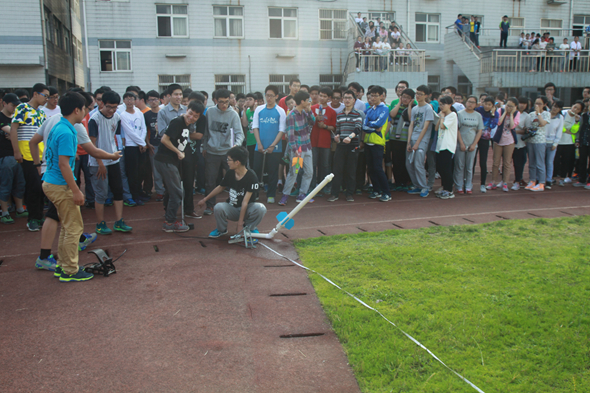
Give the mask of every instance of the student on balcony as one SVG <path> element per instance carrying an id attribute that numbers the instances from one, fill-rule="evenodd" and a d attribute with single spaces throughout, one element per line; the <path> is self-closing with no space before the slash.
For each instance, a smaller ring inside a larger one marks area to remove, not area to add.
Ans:
<path id="1" fill-rule="evenodd" d="M 499 26 L 500 32 L 501 30 L 500 48 L 503 46 L 505 49 L 507 46 L 507 39 L 509 34 L 510 24 L 508 21 L 508 16 L 504 15 L 502 19 L 502 21 Z"/>

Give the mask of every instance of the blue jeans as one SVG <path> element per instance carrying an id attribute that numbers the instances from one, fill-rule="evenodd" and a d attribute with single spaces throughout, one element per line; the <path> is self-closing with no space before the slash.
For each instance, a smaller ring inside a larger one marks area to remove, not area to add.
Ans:
<path id="1" fill-rule="evenodd" d="M 545 155 L 546 180 L 546 181 L 551 182 L 553 178 L 554 167 L 554 163 L 555 157 L 557 151 L 558 150 L 554 149 L 552 151 L 553 145 L 552 143 L 548 143 L 546 144 Z"/>

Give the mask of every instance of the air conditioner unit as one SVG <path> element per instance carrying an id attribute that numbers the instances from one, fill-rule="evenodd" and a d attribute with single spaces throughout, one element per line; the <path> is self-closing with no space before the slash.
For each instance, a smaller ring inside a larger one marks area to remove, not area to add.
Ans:
<path id="1" fill-rule="evenodd" d="M 566 2 L 568 1 L 558 0 L 547 0 L 547 4 L 550 5 L 560 5 L 568 3 Z"/>

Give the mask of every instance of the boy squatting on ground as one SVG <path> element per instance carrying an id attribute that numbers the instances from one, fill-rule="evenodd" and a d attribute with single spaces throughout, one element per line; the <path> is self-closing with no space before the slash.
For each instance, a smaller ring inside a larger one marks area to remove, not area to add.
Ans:
<path id="1" fill-rule="evenodd" d="M 186 232 L 190 228 L 183 222 L 176 220 L 177 213 L 182 201 L 184 189 L 181 186 L 181 176 L 178 168 L 185 156 L 185 150 L 189 142 L 189 139 L 193 134 L 197 140 L 197 133 L 190 134 L 189 126 L 197 122 L 204 111 L 204 106 L 199 102 L 195 100 L 190 102 L 186 112 L 171 121 L 168 126 L 161 140 L 160 146 L 154 159 L 157 170 L 161 175 L 164 182 L 165 192 L 168 196 L 168 201 L 166 207 L 165 222 L 162 229 L 166 232 Z"/>
<path id="2" fill-rule="evenodd" d="M 55 206 L 50 200 L 48 209 L 45 215 L 45 221 L 41 233 L 41 241 L 40 254 L 36 261 L 35 266 L 39 269 L 54 271 L 57 278 L 61 275 L 62 269 L 51 253 L 51 249 L 60 220 Z M 46 164 L 42 165 L 39 159 L 39 143 L 43 142 L 46 146 L 50 132 L 61 120 L 63 116 L 60 113 L 47 120 L 39 129 L 29 142 L 30 150 L 33 155 L 33 159 L 36 167 L 39 168 L 41 175 L 46 171 Z M 77 142 L 90 156 L 101 159 L 119 159 L 121 155 L 117 152 L 111 154 L 96 148 L 89 138 L 87 130 L 82 123 L 75 123 L 74 127 L 77 133 Z M 80 236 L 78 249 L 81 251 L 96 240 L 96 233 L 90 234 L 84 233 Z M 87 115 L 93 104 L 93 100 L 91 95 L 85 92 L 77 92 L 84 97 L 85 101 L 84 111 Z M 43 156 L 44 163 L 46 163 L 46 150 Z"/>
<path id="3" fill-rule="evenodd" d="M 62 270 L 59 280 L 63 282 L 89 280 L 94 277 L 78 265 L 78 253 L 79 239 L 83 232 L 83 221 L 79 206 L 83 205 L 85 197 L 78 187 L 74 176 L 75 160 L 78 142 L 77 137 L 77 132 L 73 125 L 81 122 L 86 114 L 85 108 L 86 102 L 83 96 L 78 93 L 72 92 L 63 96 L 59 103 L 63 117 L 51 131 L 48 138 L 46 147 L 47 169 L 43 177 L 43 191 L 48 198 L 55 206 L 62 225 L 60 234 L 58 250 Z"/>
<path id="4" fill-rule="evenodd" d="M 229 169 L 226 173 L 220 185 L 204 198 L 197 203 L 200 208 L 204 207 L 207 201 L 224 191 L 226 187 L 229 188 L 229 197 L 226 202 L 217 203 L 214 207 L 214 211 L 217 227 L 209 235 L 210 238 L 217 238 L 227 234 L 228 221 L 237 221 L 237 227 L 239 232 L 242 227 L 248 227 L 252 233 L 259 233 L 257 227 L 262 220 L 266 212 L 266 207 L 261 203 L 255 202 L 258 192 L 259 185 L 257 177 L 254 171 L 246 167 L 248 160 L 248 152 L 246 148 L 241 146 L 237 146 L 230 149 L 227 154 L 227 162 Z"/>

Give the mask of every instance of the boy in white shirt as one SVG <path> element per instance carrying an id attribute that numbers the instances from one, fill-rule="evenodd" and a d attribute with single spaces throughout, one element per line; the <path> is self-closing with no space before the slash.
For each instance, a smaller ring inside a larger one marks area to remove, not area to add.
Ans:
<path id="1" fill-rule="evenodd" d="M 581 43 L 579 41 L 579 37 L 575 36 L 573 41 L 570 45 L 571 52 L 570 57 L 570 69 L 572 70 L 576 70 L 577 62 L 580 56 L 581 47 Z"/>
<path id="2" fill-rule="evenodd" d="M 560 72 L 564 72 L 566 68 L 566 64 L 568 61 L 568 56 L 570 48 L 570 46 L 568 43 L 568 39 L 564 37 L 563 43 L 559 46 L 560 54 L 563 57 L 560 62 Z"/>
<path id="3" fill-rule="evenodd" d="M 146 150 L 146 140 L 147 131 L 144 117 L 142 112 L 135 108 L 136 96 L 134 92 L 128 92 L 123 95 L 123 99 L 126 109 L 120 113 L 121 127 L 125 135 L 125 166 L 131 194 L 133 199 L 137 205 L 143 205 L 143 200 L 149 200 L 149 196 L 143 195 L 141 188 L 140 167 L 140 157 Z"/>

